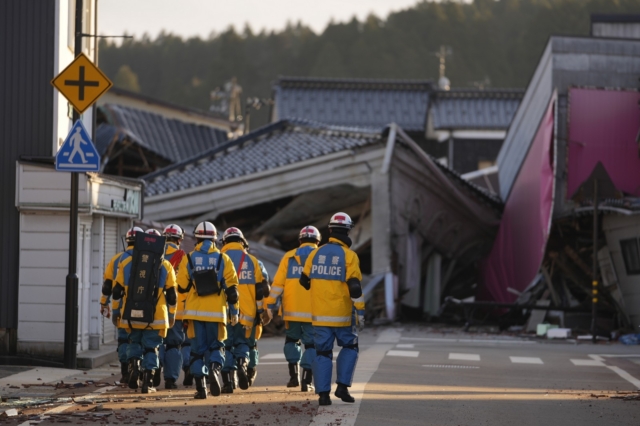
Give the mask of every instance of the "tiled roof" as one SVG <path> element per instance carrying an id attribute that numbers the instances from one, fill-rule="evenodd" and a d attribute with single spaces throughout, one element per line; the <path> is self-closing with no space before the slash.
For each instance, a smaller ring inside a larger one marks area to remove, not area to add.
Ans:
<path id="1" fill-rule="evenodd" d="M 276 114 L 278 119 L 306 119 L 334 125 L 343 125 L 367 128 L 380 128 L 394 122 L 407 131 L 424 131 L 427 111 L 432 84 L 430 81 L 406 80 L 334 79 L 282 77 L 274 85 Z"/>
<path id="2" fill-rule="evenodd" d="M 198 156 L 142 177 L 147 182 L 146 195 L 151 196 L 209 184 L 272 169 L 341 151 L 369 145 L 380 141 L 382 137 L 382 128 L 375 131 L 334 126 L 299 120 L 280 120 L 237 139 L 207 151 Z"/>
<path id="3" fill-rule="evenodd" d="M 125 106 L 112 104 L 106 104 L 100 108 L 107 118 L 108 123 L 101 124 L 97 130 L 96 147 L 102 155 L 115 137 L 121 140 L 128 139 L 172 162 L 179 162 L 197 155 L 207 150 L 225 143 L 228 139 L 226 131 L 214 127 L 185 122 L 175 119 L 170 119 L 158 114 Z"/>
<path id="4" fill-rule="evenodd" d="M 524 90 L 450 90 L 433 92 L 430 111 L 433 122 L 434 130 L 447 129 L 492 130 L 507 130 L 524 95 Z"/>

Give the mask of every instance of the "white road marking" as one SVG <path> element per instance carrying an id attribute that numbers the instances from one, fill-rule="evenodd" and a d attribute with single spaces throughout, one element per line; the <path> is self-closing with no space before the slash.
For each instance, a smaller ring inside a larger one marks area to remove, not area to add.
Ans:
<path id="1" fill-rule="evenodd" d="M 544 364 L 542 360 L 540 358 L 534 357 L 519 357 L 511 356 L 509 357 L 512 363 L 531 364 Z"/>
<path id="2" fill-rule="evenodd" d="M 448 359 L 453 360 L 475 361 L 480 361 L 481 359 L 479 354 L 454 353 L 449 353 L 449 355 Z"/>
<path id="3" fill-rule="evenodd" d="M 350 392 L 356 401 L 352 404 L 343 403 L 334 397 L 332 406 L 323 406 L 318 408 L 318 412 L 313 419 L 310 426 L 323 426 L 334 423 L 337 417 L 341 420 L 340 426 L 353 426 L 356 422 L 362 400 L 368 397 L 364 392 L 365 387 L 378 368 L 380 363 L 384 358 L 387 351 L 393 347 L 393 343 L 397 343 L 400 338 L 400 332 L 393 330 L 385 330 L 378 339 L 377 343 L 365 350 L 360 352 L 359 361 L 355 371 L 353 383 Z M 372 398 L 376 398 L 375 394 Z"/>
<path id="4" fill-rule="evenodd" d="M 447 343 L 486 344 L 536 344 L 539 343 L 535 341 L 523 340 L 499 340 L 477 339 L 459 339 L 437 338 L 426 338 L 406 337 L 402 337 L 401 340 L 412 341 L 430 342 Z"/>
<path id="5" fill-rule="evenodd" d="M 415 348 L 415 344 L 397 344 L 396 347 L 398 349 L 413 349 Z"/>
<path id="6" fill-rule="evenodd" d="M 387 352 L 387 356 L 406 357 L 410 357 L 417 358 L 419 355 L 419 351 L 406 351 L 394 350 L 390 350 Z"/>
<path id="7" fill-rule="evenodd" d="M 607 366 L 601 361 L 592 359 L 571 359 L 570 361 L 576 366 L 599 366 L 603 367 Z"/>
<path id="8" fill-rule="evenodd" d="M 481 367 L 477 366 L 459 365 L 443 364 L 445 365 L 436 365 L 432 364 L 430 365 L 422 365 L 423 367 L 432 368 L 437 368 L 458 369 L 478 369 Z"/>
<path id="9" fill-rule="evenodd" d="M 640 389 L 640 380 L 639 380 L 632 376 L 624 370 L 618 367 L 612 366 L 607 366 L 607 368 L 615 372 L 622 378 L 626 380 L 636 387 L 638 389 Z"/>
<path id="10" fill-rule="evenodd" d="M 284 354 L 282 353 L 272 353 L 270 354 L 262 355 L 258 358 L 261 360 L 281 359 L 286 359 Z"/>

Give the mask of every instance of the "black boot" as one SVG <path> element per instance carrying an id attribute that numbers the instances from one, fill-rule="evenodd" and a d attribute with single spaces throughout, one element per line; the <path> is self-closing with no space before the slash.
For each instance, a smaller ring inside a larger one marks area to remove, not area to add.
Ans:
<path id="1" fill-rule="evenodd" d="M 332 404 L 330 397 L 330 392 L 320 392 L 319 395 L 319 405 L 322 406 L 327 406 Z"/>
<path id="2" fill-rule="evenodd" d="M 153 385 L 154 387 L 158 387 L 159 386 L 161 382 L 162 372 L 162 367 L 159 367 L 155 372 L 153 378 Z"/>
<path id="3" fill-rule="evenodd" d="M 145 394 L 150 393 L 156 392 L 156 390 L 154 386 L 153 387 L 154 374 L 154 370 L 145 370 L 143 374 L 143 381 L 142 386 L 141 393 Z"/>
<path id="4" fill-rule="evenodd" d="M 254 382 L 257 375 L 257 369 L 255 368 L 247 368 L 247 373 L 249 384 L 249 386 L 252 386 Z"/>
<path id="5" fill-rule="evenodd" d="M 120 363 L 121 367 L 121 373 L 120 384 L 128 384 L 129 380 L 129 367 L 127 363 L 126 362 L 122 362 Z"/>
<path id="6" fill-rule="evenodd" d="M 311 369 L 303 369 L 301 383 L 301 391 L 304 392 L 314 391 L 314 387 L 312 384 L 313 377 Z"/>
<path id="7" fill-rule="evenodd" d="M 334 394 L 336 397 L 340 398 L 343 402 L 354 403 L 355 399 L 349 394 L 348 388 L 346 385 L 338 383 L 337 388 Z"/>
<path id="8" fill-rule="evenodd" d="M 225 394 L 229 394 L 233 393 L 233 387 L 231 382 L 232 378 L 231 377 L 232 371 L 226 371 L 228 372 L 223 371 L 221 374 L 223 382 L 223 387 L 222 385 L 221 393 Z"/>
<path id="9" fill-rule="evenodd" d="M 178 387 L 175 379 L 167 378 L 165 378 L 165 389 L 177 389 Z"/>
<path id="10" fill-rule="evenodd" d="M 239 358 L 237 362 L 238 370 L 237 369 L 238 379 L 238 384 L 241 390 L 246 390 L 249 388 L 249 385 L 247 373 L 247 358 Z"/>
<path id="11" fill-rule="evenodd" d="M 290 379 L 286 386 L 289 387 L 296 387 L 300 386 L 299 375 L 299 365 L 296 363 L 289 363 L 288 365 L 289 369 Z"/>
<path id="12" fill-rule="evenodd" d="M 194 378 L 190 371 L 190 368 L 188 367 L 184 368 L 183 369 L 184 373 L 183 386 L 192 386 L 193 384 L 193 380 Z"/>
<path id="13" fill-rule="evenodd" d="M 195 378 L 196 392 L 196 393 L 194 397 L 196 399 L 206 399 L 207 397 L 206 382 L 204 375 L 203 377 L 199 377 Z"/>
<path id="14" fill-rule="evenodd" d="M 138 381 L 140 376 L 140 359 L 130 359 L 128 364 L 129 372 L 129 377 L 128 384 L 130 389 L 138 389 L 139 385 Z"/>
<path id="15" fill-rule="evenodd" d="M 215 362 L 211 364 L 209 372 L 210 390 L 212 395 L 216 397 L 220 395 L 222 390 L 220 382 L 220 374 L 222 366 L 219 363 Z"/>

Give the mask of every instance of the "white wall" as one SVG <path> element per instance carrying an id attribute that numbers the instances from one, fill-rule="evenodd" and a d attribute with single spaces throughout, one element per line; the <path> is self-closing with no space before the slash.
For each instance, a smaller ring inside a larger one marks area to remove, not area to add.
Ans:
<path id="1" fill-rule="evenodd" d="M 640 238 L 640 216 L 608 215 L 604 217 L 603 224 L 607 242 L 618 278 L 626 309 L 631 321 L 634 325 L 637 332 L 640 325 L 640 275 L 627 275 L 620 244 L 620 240 L 635 238 Z"/>

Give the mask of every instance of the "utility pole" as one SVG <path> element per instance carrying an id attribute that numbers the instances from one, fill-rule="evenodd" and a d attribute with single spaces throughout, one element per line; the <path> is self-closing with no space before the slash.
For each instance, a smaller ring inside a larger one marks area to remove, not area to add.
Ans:
<path id="1" fill-rule="evenodd" d="M 79 177 L 78 172 L 71 172 L 70 210 L 69 247 L 69 253 L 68 274 L 66 278 L 65 299 L 64 367 L 70 369 L 75 369 L 77 362 L 78 320 L 78 292 L 79 278 L 77 272 L 77 240 L 78 218 L 78 197 Z M 75 39 L 74 54 L 76 57 L 82 53 L 82 28 L 83 0 L 76 0 L 75 21 Z M 74 107 L 73 112 L 73 120 L 74 124 L 81 116 Z"/>

